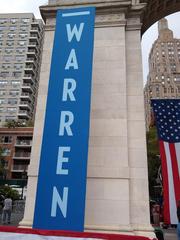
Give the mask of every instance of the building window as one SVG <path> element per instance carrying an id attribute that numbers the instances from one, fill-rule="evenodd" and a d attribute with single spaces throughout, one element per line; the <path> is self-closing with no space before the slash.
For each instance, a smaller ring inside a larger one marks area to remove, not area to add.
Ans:
<path id="1" fill-rule="evenodd" d="M 21 33 L 19 35 L 20 38 L 26 38 L 28 35 L 29 34 Z"/>
<path id="2" fill-rule="evenodd" d="M 23 68 L 23 64 L 17 63 L 15 63 L 14 66 L 14 68 L 18 70 Z"/>
<path id="3" fill-rule="evenodd" d="M 13 46 L 14 44 L 14 40 L 9 40 L 5 43 L 9 46 Z"/>
<path id="4" fill-rule="evenodd" d="M 27 26 L 20 26 L 20 30 L 22 31 L 26 31 L 27 30 Z"/>
<path id="5" fill-rule="evenodd" d="M 6 123 L 8 121 L 16 120 L 18 118 L 15 116 L 6 116 L 5 119 Z"/>
<path id="6" fill-rule="evenodd" d="M 2 31 L 6 30 L 6 26 L 0 26 L 0 31 Z"/>
<path id="7" fill-rule="evenodd" d="M 13 72 L 12 75 L 13 77 L 17 78 L 21 77 L 22 73 L 23 72 Z"/>
<path id="8" fill-rule="evenodd" d="M 10 72 L 0 72 L 0 77 L 1 77 L 5 78 L 10 76 Z"/>
<path id="9" fill-rule="evenodd" d="M 24 60 L 24 56 L 16 56 L 15 59 L 16 61 L 21 62 Z"/>
<path id="10" fill-rule="evenodd" d="M 10 38 L 14 38 L 16 34 L 14 33 L 8 33 L 7 37 L 8 36 Z"/>
<path id="11" fill-rule="evenodd" d="M 23 17 L 22 22 L 25 24 L 30 22 L 30 19 L 28 18 L 24 18 Z"/>
<path id="12" fill-rule="evenodd" d="M 5 55 L 3 59 L 4 59 L 5 62 L 11 62 L 13 60 L 13 56 L 11 56 Z"/>
<path id="13" fill-rule="evenodd" d="M 176 75 L 175 79 L 176 77 L 176 81 L 180 81 L 180 75 Z"/>
<path id="14" fill-rule="evenodd" d="M 0 105 L 3 104 L 5 104 L 5 99 L 1 98 L 0 98 Z"/>
<path id="15" fill-rule="evenodd" d="M 16 112 L 17 110 L 17 108 L 15 107 L 8 107 L 7 110 L 7 112 L 12 113 Z"/>
<path id="16" fill-rule="evenodd" d="M 174 71 L 176 71 L 176 64 L 171 64 L 170 67 L 171 65 L 171 70 Z"/>
<path id="17" fill-rule="evenodd" d="M 19 81 L 13 80 L 15 81 L 11 81 L 12 86 L 14 87 L 18 87 L 21 83 L 21 81 Z"/>
<path id="18" fill-rule="evenodd" d="M 0 141 L 1 139 L 1 143 L 12 143 L 12 136 L 1 136 Z"/>
<path id="19" fill-rule="evenodd" d="M 2 107 L 0 107 L 0 113 L 3 113 L 4 112 L 4 108 Z"/>
<path id="20" fill-rule="evenodd" d="M 0 87 L 8 86 L 6 85 L 8 84 L 7 80 L 0 80 Z"/>
<path id="21" fill-rule="evenodd" d="M 9 20 L 11 21 L 10 22 L 13 24 L 17 23 L 18 19 L 14 18 L 13 18 Z"/>
<path id="22" fill-rule="evenodd" d="M 3 69 L 7 69 L 11 68 L 11 64 L 5 63 L 3 63 L 2 66 Z"/>
<path id="23" fill-rule="evenodd" d="M 2 96 L 6 95 L 6 91 L 2 90 L 0 90 L 0 96 Z"/>
<path id="24" fill-rule="evenodd" d="M 19 41 L 18 44 L 19 46 L 23 46 L 27 43 L 24 41 Z"/>
<path id="25" fill-rule="evenodd" d="M 170 46 L 174 44 L 172 42 L 168 42 L 168 46 Z"/>
<path id="26" fill-rule="evenodd" d="M 3 24 L 7 22 L 7 19 L 3 18 L 5 19 L 1 18 L 0 20 L 0 24 Z"/>
<path id="27" fill-rule="evenodd" d="M 6 51 L 4 52 L 9 54 L 13 52 L 13 48 L 7 48 L 4 50 Z"/>
<path id="28" fill-rule="evenodd" d="M 1 38 L 5 35 L 3 33 L 0 33 L 0 38 Z"/>
<path id="29" fill-rule="evenodd" d="M 10 26 L 9 30 L 10 28 L 10 31 L 15 31 L 17 28 L 17 26 Z"/>
<path id="30" fill-rule="evenodd" d="M 19 90 L 10 90 L 9 93 L 9 95 L 14 96 L 18 96 L 19 94 Z"/>
<path id="31" fill-rule="evenodd" d="M 19 53 L 24 53 L 26 50 L 26 48 L 21 47 L 20 49 L 20 47 L 16 49 L 16 52 Z"/>
<path id="32" fill-rule="evenodd" d="M 1 155 L 4 156 L 10 156 L 11 152 L 12 151 L 8 148 L 2 148 L 2 152 Z"/>
<path id="33" fill-rule="evenodd" d="M 14 98 L 10 99 L 8 99 L 8 104 L 13 105 L 17 104 L 18 100 Z"/>

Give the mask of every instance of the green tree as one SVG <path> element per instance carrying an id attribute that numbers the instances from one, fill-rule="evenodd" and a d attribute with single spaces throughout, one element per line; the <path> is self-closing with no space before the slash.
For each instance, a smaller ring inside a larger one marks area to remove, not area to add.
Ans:
<path id="1" fill-rule="evenodd" d="M 6 197 L 4 198 L 9 197 L 13 200 L 19 200 L 20 198 L 20 196 L 17 190 L 12 189 L 10 186 L 2 185 L 4 186 L 0 186 L 0 195 Z"/>
<path id="2" fill-rule="evenodd" d="M 159 154 L 159 147 L 158 142 L 157 131 L 155 126 L 152 126 L 146 136 L 147 138 L 147 149 L 148 167 L 149 185 L 150 198 L 154 196 L 154 186 L 158 185 L 157 184 L 157 180 L 158 170 L 161 164 Z"/>
<path id="3" fill-rule="evenodd" d="M 31 120 L 25 121 L 27 122 L 20 120 L 11 120 L 7 121 L 4 125 L 5 127 L 10 128 L 26 127 L 32 127 L 34 126 L 34 122 Z"/>
<path id="4" fill-rule="evenodd" d="M 5 165 L 6 161 L 5 161 L 3 153 L 4 151 L 2 147 L 0 147 L 0 178 L 2 179 L 6 179 L 7 169 L 6 171 Z"/>

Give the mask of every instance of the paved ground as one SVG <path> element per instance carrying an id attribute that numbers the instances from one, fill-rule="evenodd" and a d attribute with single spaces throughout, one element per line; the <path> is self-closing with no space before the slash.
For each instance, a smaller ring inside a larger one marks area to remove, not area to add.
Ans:
<path id="1" fill-rule="evenodd" d="M 23 214 L 21 213 L 12 213 L 11 218 L 11 223 L 6 225 L 13 226 L 18 226 L 19 222 L 22 220 L 23 216 Z M 2 225 L 2 214 L 0 214 L 0 225 Z"/>
<path id="2" fill-rule="evenodd" d="M 174 228 L 170 228 L 168 229 L 163 229 L 164 235 L 164 240 L 177 240 L 176 229 Z M 11 222 L 12 223 L 7 225 L 10 226 L 18 226 L 19 222 L 21 221 L 23 217 L 23 213 L 12 213 Z M 0 220 L 2 219 L 2 215 L 0 212 Z M 2 221 L 0 221 L 0 225 L 2 225 Z"/>
<path id="3" fill-rule="evenodd" d="M 177 240 L 176 229 L 172 228 L 174 229 L 170 229 L 164 230 L 164 232 L 165 240 Z"/>

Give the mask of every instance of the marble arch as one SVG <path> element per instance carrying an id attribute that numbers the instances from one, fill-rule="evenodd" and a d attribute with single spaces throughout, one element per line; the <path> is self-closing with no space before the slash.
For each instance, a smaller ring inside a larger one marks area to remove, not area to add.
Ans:
<path id="1" fill-rule="evenodd" d="M 33 144 L 31 156 L 31 161 L 28 171 L 28 186 L 25 213 L 21 225 L 32 227 L 34 215 L 37 182 L 45 113 L 50 69 L 54 35 L 56 20 L 56 13 L 58 9 L 96 6 L 96 12 L 93 77 L 92 84 L 93 84 L 91 100 L 91 120 L 88 162 L 87 188 L 85 218 L 85 230 L 89 231 L 122 233 L 147 236 L 153 239 L 154 235 L 149 216 L 149 203 L 147 159 L 145 129 L 144 108 L 143 83 L 141 49 L 141 34 L 156 21 L 168 14 L 180 10 L 180 0 L 49 0 L 47 5 L 40 7 L 41 14 L 45 22 L 45 32 L 39 89 L 35 122 Z"/>
<path id="2" fill-rule="evenodd" d="M 142 34 L 153 24 L 157 21 L 166 16 L 175 12 L 180 11 L 180 1 L 178 0 L 140 0 L 140 3 L 145 3 L 147 4 L 144 12 L 142 13 L 141 17 L 142 25 Z"/>

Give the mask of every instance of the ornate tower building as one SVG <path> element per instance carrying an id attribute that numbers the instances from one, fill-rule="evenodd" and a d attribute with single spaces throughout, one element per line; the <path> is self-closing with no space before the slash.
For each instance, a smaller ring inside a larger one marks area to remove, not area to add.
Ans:
<path id="1" fill-rule="evenodd" d="M 150 124 L 152 116 L 151 111 L 150 100 L 153 99 L 176 98 L 180 98 L 180 39 L 173 38 L 173 33 L 168 27 L 168 21 L 164 18 L 158 22 L 158 28 L 159 34 L 158 38 L 154 43 L 151 50 L 149 57 L 149 73 L 146 85 L 144 90 L 145 98 L 145 104 L 146 122 L 147 130 Z"/>

